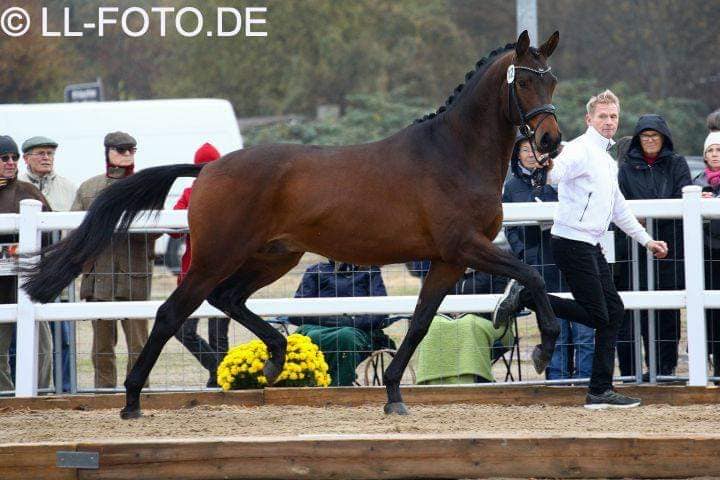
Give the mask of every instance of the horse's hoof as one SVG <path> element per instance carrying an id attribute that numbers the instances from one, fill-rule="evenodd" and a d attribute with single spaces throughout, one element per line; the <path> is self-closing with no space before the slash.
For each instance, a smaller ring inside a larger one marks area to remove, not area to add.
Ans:
<path id="1" fill-rule="evenodd" d="M 277 366 L 270 358 L 265 364 L 263 368 L 263 374 L 267 380 L 267 385 L 270 386 L 274 384 L 279 376 L 283 369 L 283 365 Z"/>
<path id="2" fill-rule="evenodd" d="M 391 403 L 386 403 L 384 406 L 384 413 L 387 415 L 394 415 L 392 414 L 401 415 L 409 415 L 409 412 L 403 402 L 393 402 Z"/>
<path id="3" fill-rule="evenodd" d="M 143 412 L 138 408 L 131 408 L 125 407 L 121 410 L 120 415 L 121 419 L 125 420 L 136 419 L 141 417 Z"/>
<path id="4" fill-rule="evenodd" d="M 543 373 L 550 362 L 550 358 L 545 354 L 540 345 L 536 345 L 533 351 L 531 356 L 536 372 L 539 374 Z"/>
<path id="5" fill-rule="evenodd" d="M 514 279 L 509 282 L 499 300 L 493 312 L 492 317 L 493 326 L 495 329 L 499 329 L 503 328 L 511 322 L 518 312 L 520 304 L 520 294 L 524 287 Z"/>

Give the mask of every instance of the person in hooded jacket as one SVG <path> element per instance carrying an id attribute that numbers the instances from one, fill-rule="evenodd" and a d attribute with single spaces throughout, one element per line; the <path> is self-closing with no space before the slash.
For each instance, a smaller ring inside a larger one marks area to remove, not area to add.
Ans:
<path id="1" fill-rule="evenodd" d="M 294 316 L 287 318 L 290 323 L 299 327 L 295 332 L 310 337 L 323 353 L 327 362 L 332 386 L 350 386 L 355 383 L 357 366 L 374 351 L 387 348 L 396 349 L 394 341 L 382 330 L 392 322 L 387 315 L 361 315 L 313 316 Z M 300 298 L 388 296 L 380 268 L 376 265 L 368 267 L 339 262 L 330 259 L 310 266 L 305 271 L 294 296 Z"/>
<path id="2" fill-rule="evenodd" d="M 209 377 L 206 386 L 211 388 L 218 387 L 216 375 L 218 366 L 228 351 L 228 341 L 229 317 L 210 317 L 208 321 L 208 343 L 197 334 L 199 318 L 188 318 L 176 333 L 175 338 L 183 344 L 209 373 Z M 194 160 L 195 164 L 207 163 L 216 160 L 221 156 L 217 149 L 209 143 L 205 143 L 195 153 Z M 177 279 L 179 285 L 187 273 L 191 262 L 191 244 L 189 235 L 185 234 L 185 250 L 181 262 L 181 269 Z M 190 204 L 192 187 L 187 187 L 184 191 L 174 207 L 175 210 L 187 210 Z"/>
<path id="3" fill-rule="evenodd" d="M 618 180 L 620 189 L 627 200 L 682 198 L 682 188 L 692 184 L 689 168 L 685 158 L 675 152 L 671 132 L 663 117 L 656 114 L 648 114 L 640 117 L 636 125 L 630 145 L 619 166 Z M 653 221 L 656 238 L 668 243 L 670 254 L 667 258 L 656 261 L 655 290 L 673 290 L 684 289 L 683 242 L 682 221 L 670 219 Z M 656 315 L 657 375 L 674 375 L 677 364 L 681 324 L 679 310 L 660 310 Z M 618 336 L 617 351 L 622 376 L 635 376 L 633 314 L 628 310 Z M 646 256 L 641 254 L 639 258 L 640 285 L 631 285 L 630 267 L 628 261 L 620 268 L 618 290 L 647 289 L 647 277 Z M 641 311 L 641 330 L 645 352 L 645 364 L 649 367 L 648 311 Z"/>
<path id="4" fill-rule="evenodd" d="M 561 329 L 556 349 L 546 370 L 546 379 L 587 378 L 591 376 L 594 347 L 594 329 L 587 326 L 558 318 Z M 505 235 L 514 254 L 521 260 L 539 270 L 545 281 L 547 290 L 553 292 L 568 291 L 553 257 L 551 246 L 550 222 L 536 226 L 513 226 L 505 228 Z M 510 169 L 512 174 L 506 181 L 503 191 L 503 202 L 558 202 L 558 194 L 555 188 L 548 184 L 534 187 L 531 175 L 537 166 L 537 160 L 528 140 L 522 136 L 518 136 L 512 153 Z"/>

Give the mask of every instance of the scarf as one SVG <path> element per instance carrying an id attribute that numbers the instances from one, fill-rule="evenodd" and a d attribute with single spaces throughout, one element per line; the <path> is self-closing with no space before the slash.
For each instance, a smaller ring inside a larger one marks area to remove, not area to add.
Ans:
<path id="1" fill-rule="evenodd" d="M 127 177 L 134 173 L 134 164 L 124 167 L 116 166 L 106 163 L 106 177 L 115 179 L 119 179 Z"/>
<path id="2" fill-rule="evenodd" d="M 714 189 L 718 189 L 720 186 L 720 170 L 713 171 L 706 167 L 705 171 L 705 175 L 708 182 Z"/>
<path id="3" fill-rule="evenodd" d="M 0 177 L 0 190 L 4 189 L 5 188 L 14 182 L 17 178 L 17 172 L 16 175 L 12 178 L 10 178 Z"/>

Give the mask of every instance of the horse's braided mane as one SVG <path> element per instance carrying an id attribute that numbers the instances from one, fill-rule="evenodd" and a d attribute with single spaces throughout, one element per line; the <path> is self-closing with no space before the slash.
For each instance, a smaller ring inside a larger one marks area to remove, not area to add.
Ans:
<path id="1" fill-rule="evenodd" d="M 465 82 L 458 85 L 442 106 L 439 107 L 436 112 L 430 113 L 425 115 L 421 118 L 416 119 L 413 124 L 421 123 L 434 118 L 438 115 L 444 112 L 452 105 L 467 83 L 474 79 L 480 78 L 501 54 L 515 48 L 516 43 L 512 43 L 494 50 L 486 57 L 481 58 L 475 65 L 474 69 L 467 72 L 465 76 Z"/>

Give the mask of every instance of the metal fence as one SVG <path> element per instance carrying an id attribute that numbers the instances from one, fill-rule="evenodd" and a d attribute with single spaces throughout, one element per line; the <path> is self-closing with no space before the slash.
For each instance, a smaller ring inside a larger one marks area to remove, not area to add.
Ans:
<path id="1" fill-rule="evenodd" d="M 646 200 L 628 202 L 637 218 L 654 219 L 680 219 L 683 225 L 685 290 L 653 291 L 653 261 L 647 261 L 648 291 L 621 292 L 627 310 L 649 310 L 651 316 L 662 310 L 685 309 L 684 322 L 687 341 L 687 375 L 679 374 L 669 379 L 688 380 L 689 385 L 706 385 L 709 379 L 718 380 L 708 375 L 705 321 L 705 309 L 720 309 L 720 291 L 704 290 L 703 219 L 720 218 L 720 202 L 713 199 L 701 199 L 700 187 L 685 187 L 682 200 Z M 79 321 L 122 318 L 137 319 L 153 318 L 162 300 L 119 302 L 79 302 L 71 295 L 70 301 L 46 304 L 33 304 L 20 288 L 17 304 L 0 305 L 0 323 L 17 322 L 17 372 L 15 391 L 16 396 L 37 396 L 38 322 L 59 321 Z M 415 308 L 419 281 L 409 276 L 403 266 L 383 267 L 383 277 L 397 275 L 400 280 L 387 297 L 306 298 L 300 299 L 290 298 L 302 275 L 302 269 L 292 272 L 279 288 L 266 288 L 248 301 L 248 307 L 262 317 L 377 314 L 410 315 Z M 38 249 L 42 233 L 69 230 L 77 227 L 84 217 L 84 212 L 41 212 L 39 202 L 26 200 L 21 203 L 20 213 L 0 215 L 0 233 L 19 233 L 19 252 L 32 252 Z M 504 205 L 505 222 L 525 224 L 552 221 L 556 203 L 516 203 Z M 441 313 L 491 312 L 498 298 L 496 294 L 470 295 L 449 295 L 440 307 Z M 164 211 L 155 216 L 144 216 L 133 224 L 132 231 L 143 232 L 187 229 L 186 211 Z M 640 381 L 642 359 L 639 335 L 639 316 L 635 314 L 635 359 L 636 375 L 625 380 Z M 650 381 L 664 378 L 656 376 L 655 354 L 656 334 L 650 321 L 648 335 L 650 339 Z M 192 316 L 197 317 L 223 316 L 205 302 Z M 646 252 L 633 248 L 629 259 L 634 279 L 639 275 L 637 259 Z M 522 383 L 581 383 L 584 379 L 570 379 L 557 382 L 535 377 Z M 398 322 L 394 335 L 399 342 L 404 334 L 406 323 Z M 519 337 L 529 337 L 531 327 L 525 322 Z M 72 375 L 73 391 L 78 391 L 75 370 L 78 366 L 73 366 Z M 169 289 L 174 282 L 165 280 L 164 288 Z M 153 295 L 162 298 L 169 292 L 164 291 Z M 159 389 L 173 389 L 167 384 Z M 162 266 L 155 271 L 168 271 Z M 558 295 L 570 297 L 566 292 Z"/>

